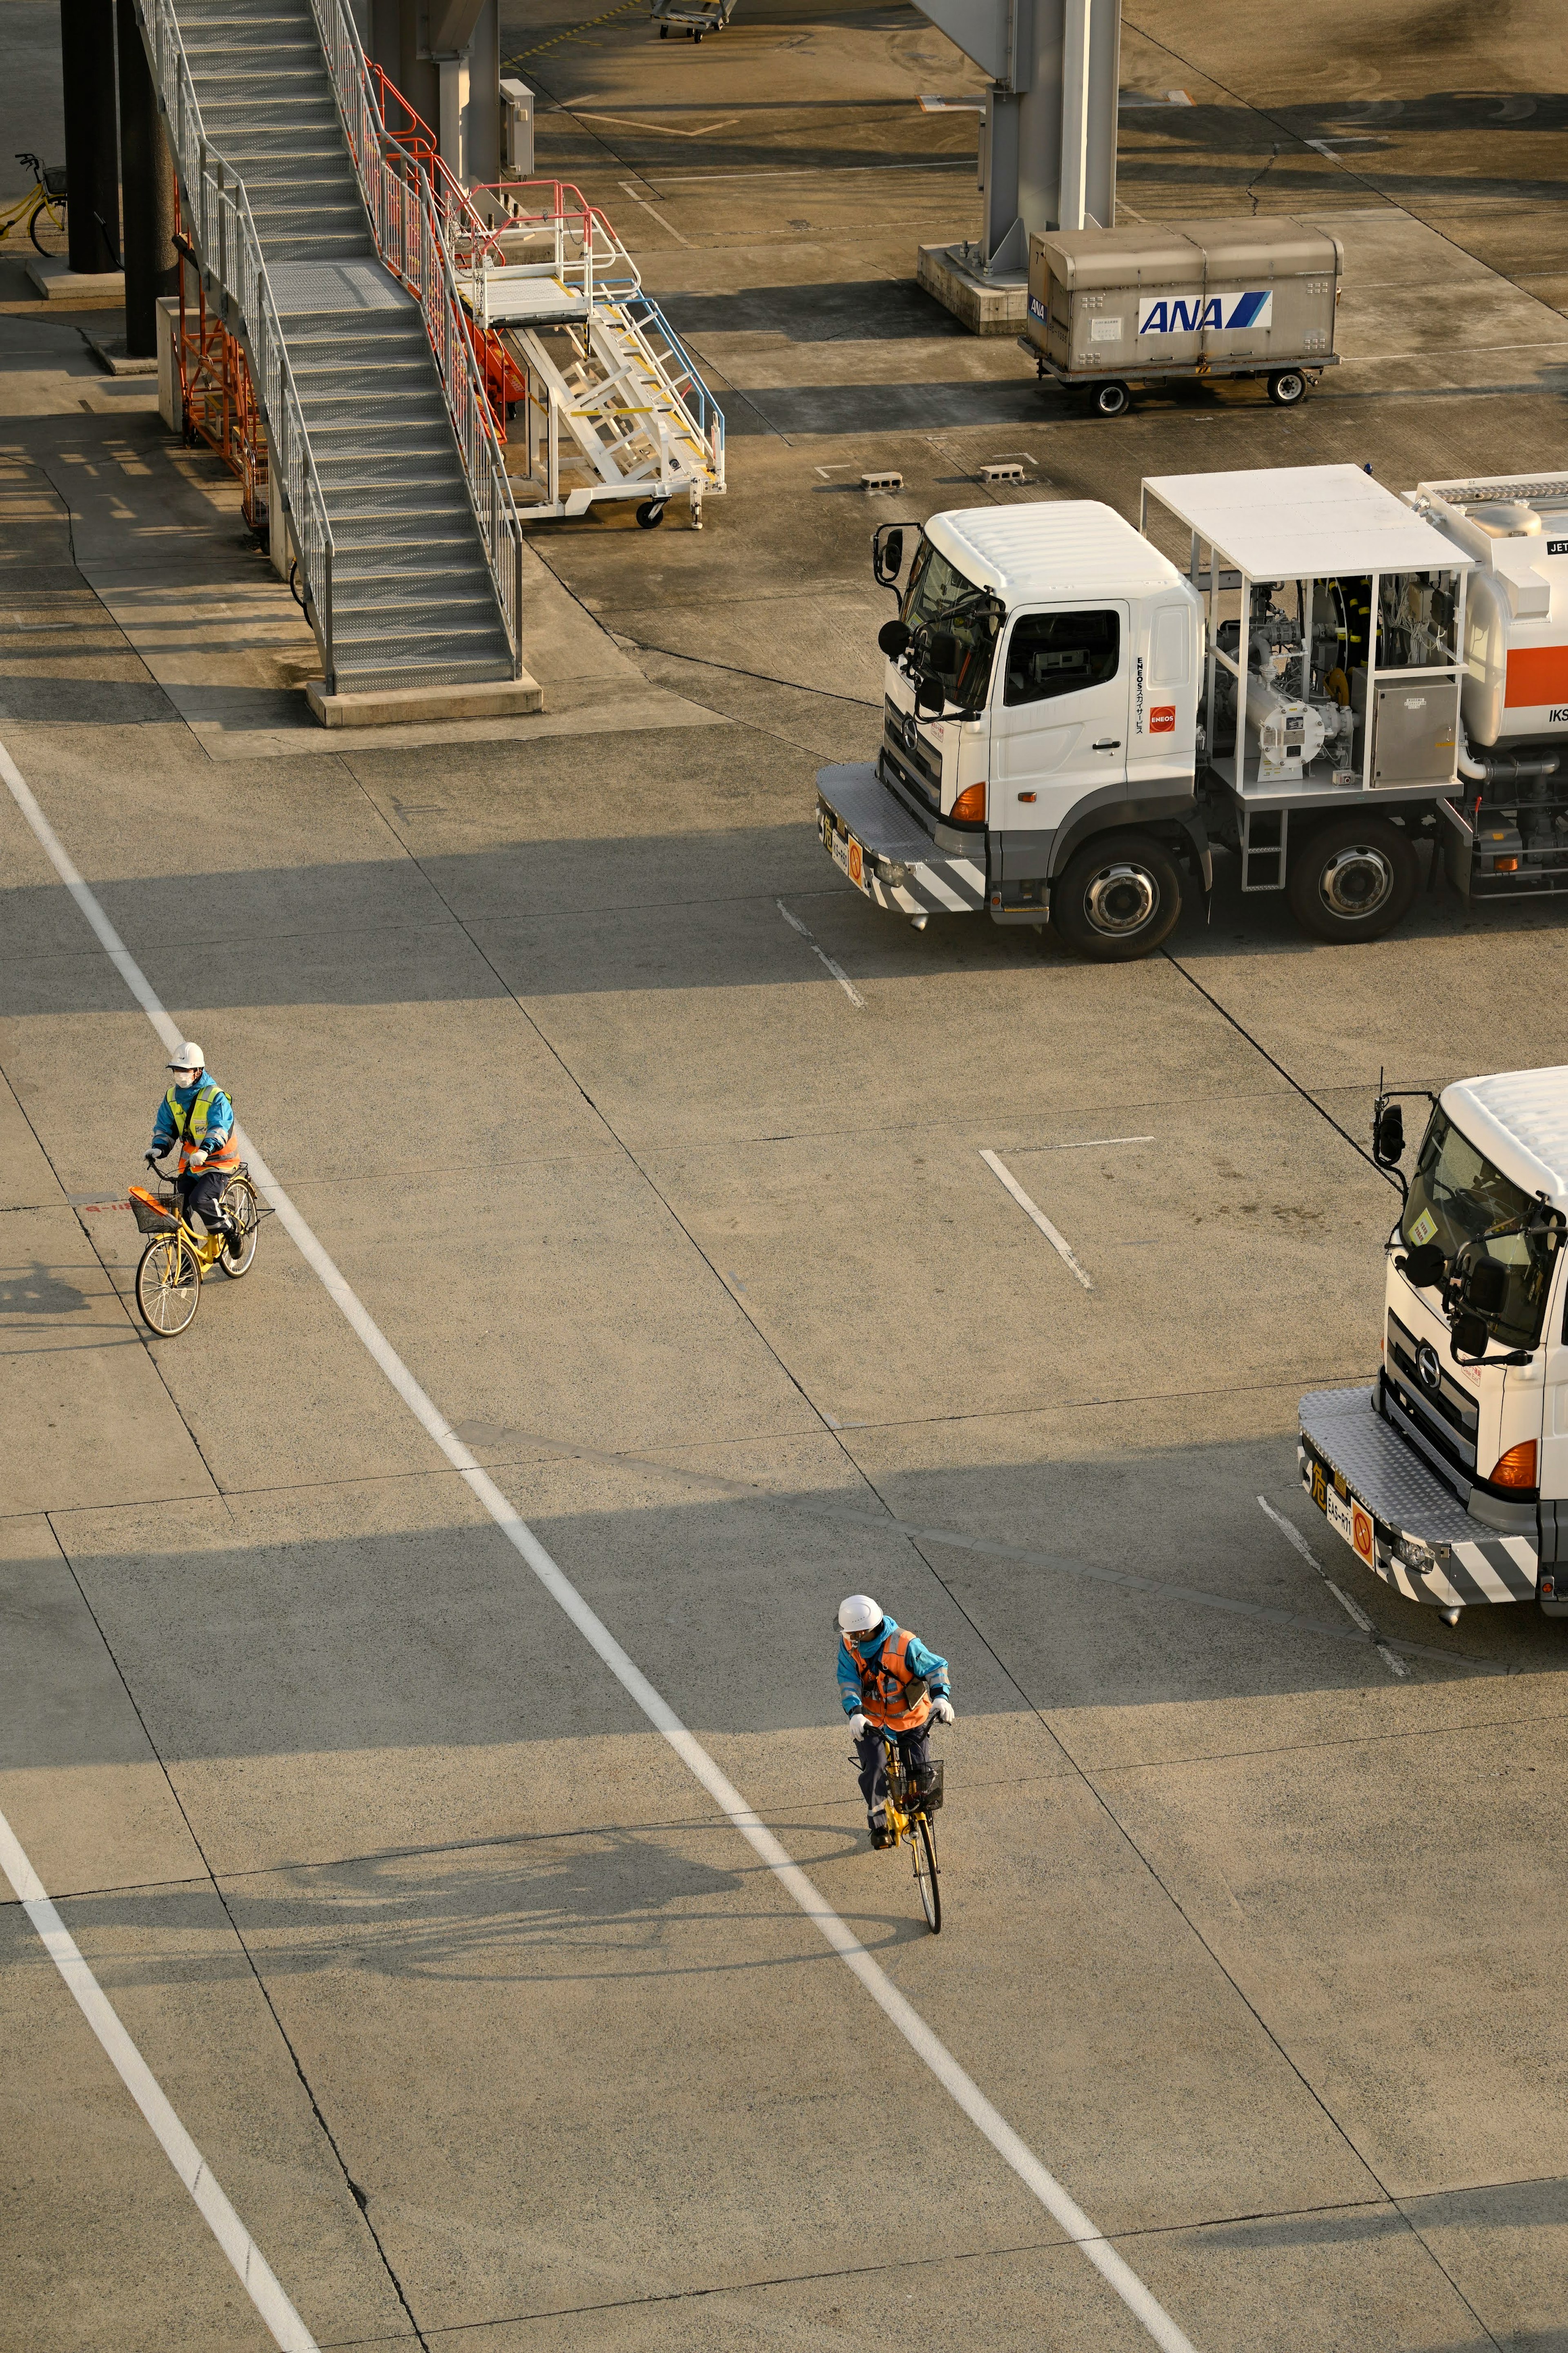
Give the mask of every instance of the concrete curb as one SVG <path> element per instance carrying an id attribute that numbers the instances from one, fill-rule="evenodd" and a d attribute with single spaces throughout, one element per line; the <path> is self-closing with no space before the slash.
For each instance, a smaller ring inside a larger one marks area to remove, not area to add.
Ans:
<path id="1" fill-rule="evenodd" d="M 543 700 L 542 688 L 526 671 L 517 680 L 404 688 L 374 692 L 333 694 L 327 691 L 322 679 L 306 681 L 306 695 L 313 713 L 328 728 L 362 727 L 413 723 L 436 719 L 512 717 L 540 712 Z"/>

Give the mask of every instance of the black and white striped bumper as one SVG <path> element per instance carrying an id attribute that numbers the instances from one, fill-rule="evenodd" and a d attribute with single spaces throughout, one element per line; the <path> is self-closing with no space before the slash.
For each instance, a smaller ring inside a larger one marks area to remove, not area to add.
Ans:
<path id="1" fill-rule="evenodd" d="M 1535 1536 L 1486 1531 L 1374 1408 L 1372 1389 L 1315 1392 L 1300 1399 L 1299 1459 L 1303 1487 L 1367 1568 L 1412 1600 L 1445 1609 L 1529 1600 L 1536 1596 L 1539 1559 Z"/>
<path id="2" fill-rule="evenodd" d="M 881 783 L 870 764 L 828 767 L 817 772 L 817 822 L 824 848 L 842 872 L 867 896 L 888 910 L 908 915 L 983 911 L 987 901 L 984 836 L 977 836 L 973 855 L 945 855 Z"/>

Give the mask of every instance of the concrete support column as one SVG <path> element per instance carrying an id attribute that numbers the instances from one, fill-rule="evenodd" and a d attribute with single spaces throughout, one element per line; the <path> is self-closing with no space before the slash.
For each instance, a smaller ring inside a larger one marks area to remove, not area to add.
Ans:
<path id="1" fill-rule="evenodd" d="M 120 269 L 120 174 L 116 102 L 114 0 L 61 0 L 61 44 L 68 194 L 68 261 L 72 272 L 102 273 Z"/>
<path id="2" fill-rule="evenodd" d="M 156 353 L 157 300 L 178 292 L 177 260 L 174 247 L 174 187 L 171 153 L 132 0 L 117 0 L 120 101 L 123 168 L 124 250 L 127 356 L 150 358 Z"/>

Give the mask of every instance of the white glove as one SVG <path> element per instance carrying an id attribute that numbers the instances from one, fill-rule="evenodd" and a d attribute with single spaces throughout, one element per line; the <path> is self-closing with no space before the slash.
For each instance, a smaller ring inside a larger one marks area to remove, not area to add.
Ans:
<path id="1" fill-rule="evenodd" d="M 932 1703 L 931 1713 L 934 1718 L 944 1725 L 951 1725 L 954 1720 L 954 1710 L 950 1699 L 944 1695 L 940 1695 Z"/>
<path id="2" fill-rule="evenodd" d="M 858 1740 L 863 1736 L 869 1728 L 868 1721 L 863 1713 L 857 1711 L 848 1717 L 848 1725 L 852 1736 Z"/>
<path id="3" fill-rule="evenodd" d="M 188 1165 L 194 1168 L 200 1168 L 205 1166 L 207 1155 L 205 1151 L 198 1151 L 190 1154 Z"/>

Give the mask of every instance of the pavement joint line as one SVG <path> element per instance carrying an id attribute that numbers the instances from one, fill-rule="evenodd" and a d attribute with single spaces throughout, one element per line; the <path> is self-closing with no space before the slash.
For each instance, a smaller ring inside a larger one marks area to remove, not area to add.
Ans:
<path id="1" fill-rule="evenodd" d="M 241 1150 L 253 1165 L 258 1187 L 355 1335 L 424 1429 L 460 1473 L 500 1530 L 604 1663 L 961 2110 L 1089 2262 L 1163 2353 L 1196 2353 L 1196 2348 L 1110 2242 L 998 2110 L 794 1860 L 583 1597 L 442 1416 L 276 1180 L 253 1141 L 237 1126 Z M 181 1034 L 67 852 L 5 747 L 0 744 L 0 772 L 18 808 L 131 993 L 171 1052 Z M 293 2339 L 273 2333 L 287 2353 L 320 2353 L 268 2270 L 268 2279 L 300 2332 Z M 177 2133 L 184 2133 L 149 2074 L 146 2079 Z M 125 2032 L 94 1983 L 92 1989 L 119 2034 Z M 247 2270 L 235 2264 L 256 2301 Z M 142 2066 L 127 2036 L 126 2051 Z M 32 1876 L 17 1848 L 18 1865 Z"/>
<path id="2" fill-rule="evenodd" d="M 1355 1626 L 1369 1639 L 1391 1673 L 1401 1680 L 1407 1677 L 1410 1670 L 1362 1607 L 1326 1573 L 1308 1542 L 1295 1525 L 1260 1493 L 1257 1499 L 1261 1509 L 1312 1568 Z"/>
<path id="3" fill-rule="evenodd" d="M 858 1009 L 865 1009 L 865 1001 L 840 965 L 820 947 L 809 930 L 798 917 L 793 913 L 780 897 L 774 902 L 786 923 L 811 946 L 813 951 Z"/>
<path id="4" fill-rule="evenodd" d="M 1032 1199 L 993 1150 L 982 1149 L 979 1155 L 1051 1245 L 1084 1289 L 1091 1293 L 1096 1286 L 1065 1238 Z"/>
<path id="5" fill-rule="evenodd" d="M 77 1947 L 4 1814 L 0 1812 L 0 1864 L 46 1949 L 97 2039 L 203 2216 L 281 2353 L 319 2353 L 317 2344 L 163 2093 Z"/>

